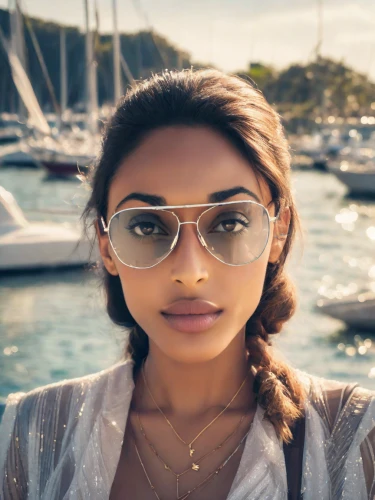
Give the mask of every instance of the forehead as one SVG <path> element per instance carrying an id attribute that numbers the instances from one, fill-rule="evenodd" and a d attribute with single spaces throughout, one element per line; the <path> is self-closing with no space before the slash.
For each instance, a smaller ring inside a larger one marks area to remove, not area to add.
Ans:
<path id="1" fill-rule="evenodd" d="M 150 133 L 134 151 L 123 160 L 110 187 L 108 206 L 108 213 L 113 213 L 116 206 L 125 196 L 132 192 L 141 192 L 163 196 L 169 205 L 182 205 L 207 203 L 208 195 L 213 192 L 227 189 L 240 185 L 256 193 L 264 204 L 268 203 L 270 199 L 269 189 L 263 179 L 257 178 L 250 164 L 230 141 L 218 132 L 205 127 L 171 126 L 158 129 Z M 128 201 L 127 206 L 138 206 L 143 204 L 136 200 Z M 248 195 L 235 195 L 240 198 L 247 199 Z"/>

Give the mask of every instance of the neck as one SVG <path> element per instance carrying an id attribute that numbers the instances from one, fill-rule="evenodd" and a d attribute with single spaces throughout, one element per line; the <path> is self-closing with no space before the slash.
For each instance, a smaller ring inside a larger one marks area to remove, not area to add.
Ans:
<path id="1" fill-rule="evenodd" d="M 165 412 L 171 414 L 188 416 L 196 416 L 214 408 L 218 410 L 224 409 L 243 383 L 242 388 L 229 407 L 233 410 L 243 410 L 247 408 L 253 408 L 255 401 L 252 389 L 253 379 L 244 342 L 244 336 L 238 335 L 223 353 L 211 360 L 198 363 L 185 363 L 174 360 L 164 355 L 154 344 L 150 342 L 150 349 L 143 368 L 147 386 L 144 383 L 142 369 L 137 373 L 136 388 L 140 389 L 137 404 L 145 410 L 155 409 L 155 405 L 148 391 L 147 385 L 158 406 Z"/>

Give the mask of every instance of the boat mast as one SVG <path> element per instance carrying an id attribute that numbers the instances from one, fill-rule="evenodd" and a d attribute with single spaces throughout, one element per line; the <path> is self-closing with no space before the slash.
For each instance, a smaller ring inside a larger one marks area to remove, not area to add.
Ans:
<path id="1" fill-rule="evenodd" d="M 120 57 L 120 39 L 118 30 L 117 19 L 117 0 L 113 0 L 112 4 L 113 6 L 113 55 L 114 77 L 114 103 L 117 103 L 120 98 L 122 94 L 121 76 L 120 65 L 121 60 Z"/>
<path id="2" fill-rule="evenodd" d="M 85 52 L 86 56 L 86 108 L 88 124 L 88 128 L 93 135 L 97 133 L 98 126 L 97 121 L 98 116 L 97 97 L 96 72 L 96 63 L 94 59 L 93 40 L 93 32 L 90 28 L 89 15 L 89 9 L 88 0 L 84 0 L 85 12 L 86 38 Z"/>
<path id="3" fill-rule="evenodd" d="M 318 0 L 317 3 L 318 13 L 317 34 L 317 43 L 315 53 L 316 59 L 318 60 L 321 55 L 321 49 L 323 41 L 323 0 Z"/>
<path id="4" fill-rule="evenodd" d="M 8 5 L 10 14 L 11 40 L 11 45 L 13 52 L 18 58 L 26 74 L 27 74 L 25 50 L 24 30 L 21 7 L 21 0 L 10 0 Z M 26 108 L 21 98 L 18 98 L 18 116 L 21 121 L 26 121 L 27 117 L 27 113 Z"/>
<path id="5" fill-rule="evenodd" d="M 61 121 L 63 121 L 64 115 L 66 111 L 67 107 L 67 76 L 66 53 L 66 35 L 64 27 L 61 27 L 60 30 L 60 103 Z"/>

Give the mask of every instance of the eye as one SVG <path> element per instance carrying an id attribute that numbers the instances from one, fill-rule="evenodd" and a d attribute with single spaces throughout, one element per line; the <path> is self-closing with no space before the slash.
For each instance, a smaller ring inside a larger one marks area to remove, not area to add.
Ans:
<path id="1" fill-rule="evenodd" d="M 219 219 L 220 220 L 216 219 L 213 224 L 213 231 L 216 232 L 236 233 L 241 232 L 244 228 L 249 227 L 250 223 L 248 219 L 244 215 L 236 213 L 228 213 L 226 214 L 222 214 Z"/>
<path id="2" fill-rule="evenodd" d="M 244 221 L 239 221 L 235 219 L 229 219 L 224 221 L 223 221 L 218 224 L 215 229 L 218 232 L 232 232 L 234 233 L 242 231 L 246 225 L 242 222 Z M 222 229 L 218 229 L 220 228 L 220 225 Z"/>
<path id="3" fill-rule="evenodd" d="M 143 223 L 138 223 L 132 226 L 130 229 L 132 231 L 137 235 L 140 236 L 149 236 L 159 234 L 166 234 L 159 226 L 151 222 L 141 222 Z"/>
<path id="4" fill-rule="evenodd" d="M 163 223 L 158 216 L 151 214 L 141 214 L 132 218 L 128 224 L 126 228 L 133 234 L 141 237 L 145 236 L 164 235 L 168 234 L 165 227 Z"/>

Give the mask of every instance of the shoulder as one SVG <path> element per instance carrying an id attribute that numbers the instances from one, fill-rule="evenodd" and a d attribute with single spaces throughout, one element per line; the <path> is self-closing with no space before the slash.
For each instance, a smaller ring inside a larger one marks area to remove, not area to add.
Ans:
<path id="1" fill-rule="evenodd" d="M 307 450 L 306 455 L 310 456 L 309 466 L 319 468 L 319 464 L 325 464 L 332 493 L 332 498 L 354 498 L 356 493 L 361 498 L 374 498 L 375 488 L 375 392 L 364 388 L 355 383 L 349 383 L 317 377 L 301 372 L 297 372 L 306 391 L 306 438 L 305 443 Z M 320 457 L 314 465 L 313 456 Z"/>
<path id="2" fill-rule="evenodd" d="M 62 424 L 66 426 L 69 420 L 77 420 L 84 405 L 88 403 L 97 407 L 101 405 L 106 395 L 108 385 L 114 386 L 119 379 L 125 377 L 128 381 L 129 387 L 132 382 L 132 368 L 133 364 L 131 360 L 124 360 L 98 372 L 76 378 L 68 379 L 38 387 L 28 392 L 19 392 L 9 394 L 6 400 L 5 410 L 0 425 L 0 441 L 10 437 L 15 427 L 22 428 L 25 434 L 31 425 L 38 432 L 42 432 L 43 426 L 47 427 L 54 417 Z"/>
<path id="3" fill-rule="evenodd" d="M 375 427 L 375 392 L 362 387 L 354 382 L 344 382 L 315 376 L 299 370 L 295 370 L 297 376 L 301 382 L 305 389 L 307 401 L 318 414 L 323 421 L 330 432 L 338 429 L 340 423 L 351 420 L 351 428 L 360 426 L 362 419 L 366 416 L 371 425 Z"/>
<path id="4" fill-rule="evenodd" d="M 56 460 L 61 456 L 69 445 L 70 437 L 76 430 L 80 421 L 90 425 L 98 412 L 106 406 L 108 399 L 127 388 L 131 389 L 132 380 L 132 361 L 125 360 L 117 363 L 104 370 L 85 376 L 69 379 L 39 387 L 28 392 L 16 392 L 8 395 L 4 414 L 0 424 L 0 493 L 5 471 L 18 478 L 18 473 L 15 469 L 27 472 L 30 463 L 39 460 L 39 451 L 47 444 L 53 447 L 53 452 Z M 27 477 L 19 478 L 23 485 L 27 483 Z"/>
<path id="5" fill-rule="evenodd" d="M 97 372 L 79 377 L 69 379 L 65 379 L 57 382 L 38 387 L 28 392 L 18 392 L 9 394 L 6 400 L 6 410 L 11 407 L 18 406 L 19 411 L 24 411 L 34 405 L 39 401 L 56 398 L 59 394 L 62 399 L 59 404 L 64 404 L 73 393 L 77 393 L 81 396 L 86 396 L 88 392 L 101 387 L 105 384 L 112 378 L 117 375 L 119 371 L 125 372 L 129 376 L 132 365 L 132 360 L 124 360 L 112 365 L 107 368 Z"/>
<path id="6" fill-rule="evenodd" d="M 126 360 L 117 363 L 104 370 L 85 376 L 69 379 L 39 387 L 29 392 L 21 392 L 9 394 L 0 428 L 0 498 L 2 484 L 6 483 L 8 477 L 15 477 L 22 491 L 28 483 L 27 475 L 32 464 L 40 464 L 40 452 L 48 448 L 48 459 L 43 465 L 51 467 L 64 455 L 71 445 L 71 438 L 77 430 L 80 423 L 85 435 L 94 424 L 96 416 L 101 410 L 109 405 L 108 401 L 132 387 L 132 361 Z M 42 468 L 33 474 L 42 474 Z"/>
<path id="7" fill-rule="evenodd" d="M 343 395 L 345 391 L 349 397 L 355 394 L 361 394 L 371 402 L 375 397 L 375 391 L 367 389 L 361 386 L 353 380 L 344 382 L 333 379 L 330 379 L 314 375 L 298 369 L 294 369 L 295 375 L 303 386 L 307 396 L 311 399 L 320 396 L 324 396 L 331 399 L 338 395 Z"/>

